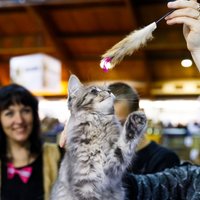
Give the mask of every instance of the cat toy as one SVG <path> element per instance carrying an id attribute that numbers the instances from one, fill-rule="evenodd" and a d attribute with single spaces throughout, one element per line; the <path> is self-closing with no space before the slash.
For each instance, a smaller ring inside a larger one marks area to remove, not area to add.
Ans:
<path id="1" fill-rule="evenodd" d="M 153 31 L 157 28 L 157 24 L 163 19 L 174 11 L 173 9 L 156 21 L 138 30 L 136 30 L 132 32 L 122 40 L 116 44 L 104 54 L 102 55 L 102 59 L 100 65 L 101 68 L 106 72 L 110 69 L 114 68 L 115 66 L 121 62 L 126 55 L 130 55 L 135 51 L 139 49 L 139 48 L 143 46 L 149 41 L 153 39 L 153 34 L 152 36 Z"/>

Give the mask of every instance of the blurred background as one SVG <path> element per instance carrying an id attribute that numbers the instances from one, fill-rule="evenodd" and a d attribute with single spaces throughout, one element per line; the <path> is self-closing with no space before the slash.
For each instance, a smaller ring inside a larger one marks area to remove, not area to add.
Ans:
<path id="1" fill-rule="evenodd" d="M 172 149 L 178 153 L 182 160 L 188 160 L 200 164 L 200 74 L 192 60 L 183 38 L 181 25 L 168 26 L 163 19 L 159 24 L 157 28 L 153 33 L 154 39 L 145 46 L 130 56 L 125 57 L 123 61 L 113 69 L 106 73 L 99 67 L 101 55 L 131 32 L 147 25 L 157 20 L 169 11 L 164 0 L 0 0 L 0 86 L 15 82 L 22 84 L 32 91 L 38 98 L 40 102 L 40 114 L 44 139 L 52 142 L 56 142 L 68 116 L 66 103 L 67 93 L 67 81 L 71 73 L 76 74 L 83 83 L 108 84 L 112 82 L 123 81 L 136 88 L 141 98 L 140 107 L 144 109 L 149 119 L 148 137 L 167 147 Z"/>

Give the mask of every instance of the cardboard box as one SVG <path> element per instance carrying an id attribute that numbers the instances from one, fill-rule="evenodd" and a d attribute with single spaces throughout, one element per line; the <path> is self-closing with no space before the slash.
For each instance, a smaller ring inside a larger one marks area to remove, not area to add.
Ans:
<path id="1" fill-rule="evenodd" d="M 45 54 L 29 54 L 31 55 L 26 55 L 14 57 L 10 59 L 10 77 L 12 82 L 17 83 L 24 86 L 33 92 L 50 92 L 55 93 L 60 92 L 61 88 L 61 62 L 57 59 Z"/>

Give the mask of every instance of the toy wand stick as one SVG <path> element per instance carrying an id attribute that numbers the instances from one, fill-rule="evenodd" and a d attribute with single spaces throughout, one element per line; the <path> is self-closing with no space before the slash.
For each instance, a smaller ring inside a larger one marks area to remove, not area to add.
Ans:
<path id="1" fill-rule="evenodd" d="M 157 24 L 163 19 L 169 15 L 174 11 L 174 9 L 170 11 L 164 15 L 155 22 Z"/>
<path id="2" fill-rule="evenodd" d="M 147 42 L 148 41 L 153 39 L 152 32 L 157 28 L 157 24 L 163 19 L 174 11 L 175 10 L 171 10 L 163 16 L 156 21 L 143 28 L 132 32 L 122 40 L 116 44 L 104 54 L 102 55 L 102 59 L 100 64 L 101 68 L 103 68 L 104 71 L 109 71 L 107 70 L 111 69 L 121 62 L 126 55 L 130 55 L 135 51 L 146 44 Z"/>

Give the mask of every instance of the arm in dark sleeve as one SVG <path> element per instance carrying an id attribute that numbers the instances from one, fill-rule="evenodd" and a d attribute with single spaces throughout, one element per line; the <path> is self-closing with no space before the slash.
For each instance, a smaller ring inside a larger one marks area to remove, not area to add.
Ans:
<path id="1" fill-rule="evenodd" d="M 200 199 L 200 166 L 191 165 L 190 163 L 186 165 L 179 166 L 164 170 L 163 172 L 159 172 L 154 174 L 141 175 L 127 174 L 124 178 L 124 186 L 126 190 L 127 194 L 127 200 L 147 200 L 151 199 L 156 200 L 166 200 L 171 199 L 175 200 L 186 199 Z"/>
<path id="2" fill-rule="evenodd" d="M 135 175 L 132 173 L 126 173 L 124 177 L 123 178 L 123 187 L 125 188 L 126 196 L 126 200 L 136 200 L 137 198 L 137 189 L 138 191 L 137 184 L 137 180 L 135 179 Z"/>

